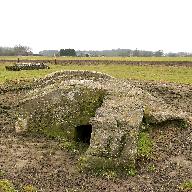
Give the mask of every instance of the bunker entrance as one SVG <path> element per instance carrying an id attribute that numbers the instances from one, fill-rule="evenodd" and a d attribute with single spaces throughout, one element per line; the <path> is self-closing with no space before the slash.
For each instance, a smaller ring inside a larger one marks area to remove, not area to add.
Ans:
<path id="1" fill-rule="evenodd" d="M 90 124 L 86 124 L 88 125 L 82 125 L 75 127 L 75 140 L 76 142 L 80 142 L 88 144 L 90 144 L 91 135 L 92 131 L 92 125 Z"/>

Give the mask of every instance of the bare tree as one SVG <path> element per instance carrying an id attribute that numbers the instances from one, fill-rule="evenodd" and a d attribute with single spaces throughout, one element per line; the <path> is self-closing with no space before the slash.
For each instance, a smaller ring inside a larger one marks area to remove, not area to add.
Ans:
<path id="1" fill-rule="evenodd" d="M 19 56 L 18 55 L 26 56 L 31 54 L 32 53 L 31 48 L 27 46 L 23 46 L 19 44 L 20 45 L 16 45 L 14 48 L 14 51 L 15 55 Z"/>

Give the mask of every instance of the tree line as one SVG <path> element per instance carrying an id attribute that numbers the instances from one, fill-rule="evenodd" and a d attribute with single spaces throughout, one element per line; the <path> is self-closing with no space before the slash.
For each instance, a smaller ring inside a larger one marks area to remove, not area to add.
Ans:
<path id="1" fill-rule="evenodd" d="M 192 56 L 192 54 L 190 53 L 185 52 L 171 53 L 173 52 L 168 53 L 164 53 L 163 50 L 151 51 L 135 49 L 136 50 L 126 49 L 114 49 L 110 50 L 94 51 L 95 50 L 83 51 L 79 50 L 75 51 L 75 49 L 60 49 L 59 51 L 57 50 L 46 50 L 39 52 L 41 55 L 46 56 L 71 56 L 90 57 L 99 57 L 103 56 L 108 57 L 160 57 L 164 56 L 169 57 L 183 57 Z"/>
<path id="2" fill-rule="evenodd" d="M 163 50 L 151 51 L 135 49 L 136 50 L 126 49 L 111 49 L 113 50 L 108 50 L 96 51 L 92 50 L 88 51 L 82 51 L 80 50 L 76 51 L 77 55 L 80 56 L 98 56 L 115 57 L 161 57 L 165 56 L 168 57 L 187 57 L 192 56 L 192 53 L 184 52 L 180 52 L 174 53 L 172 52 L 168 53 L 164 53 Z"/>
<path id="3" fill-rule="evenodd" d="M 15 47 L 0 47 L 0 56 L 24 56 L 33 55 L 33 52 L 32 52 L 30 47 L 26 46 L 18 45 L 13 46 Z"/>
<path id="4" fill-rule="evenodd" d="M 60 56 L 77 56 L 76 53 L 77 52 L 73 49 L 60 49 L 60 53 L 59 51 Z"/>
<path id="5" fill-rule="evenodd" d="M 46 50 L 40 51 L 38 55 L 47 56 L 71 56 L 94 57 L 92 56 L 97 57 L 103 56 L 108 57 L 160 57 L 164 56 L 171 57 L 187 57 L 192 56 L 192 53 L 184 52 L 180 52 L 174 53 L 172 52 L 168 53 L 164 53 L 163 50 L 151 51 L 135 49 L 136 50 L 126 49 L 114 49 L 110 50 L 94 51 L 95 50 L 84 51 L 72 49 L 61 49 L 59 50 Z M 33 54 L 32 50 L 30 47 L 21 45 L 17 45 L 13 47 L 0 47 L 0 56 L 21 56 L 36 55 L 38 54 Z"/>

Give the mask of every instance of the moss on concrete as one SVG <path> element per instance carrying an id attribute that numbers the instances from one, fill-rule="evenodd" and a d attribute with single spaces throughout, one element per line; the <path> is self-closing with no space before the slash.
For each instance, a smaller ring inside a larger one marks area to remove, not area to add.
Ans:
<path id="1" fill-rule="evenodd" d="M 25 126 L 27 130 L 33 133 L 43 134 L 52 137 L 66 138 L 66 139 L 70 140 L 74 139 L 75 135 L 75 128 L 76 126 L 89 124 L 90 118 L 94 116 L 97 109 L 101 106 L 105 93 L 103 90 L 95 89 L 89 89 L 84 87 L 70 88 L 65 89 L 50 93 L 45 96 L 41 97 L 37 99 L 32 99 L 27 102 L 23 108 L 25 110 L 21 110 L 22 122 L 27 122 Z M 18 121 L 19 126 L 22 128 L 24 125 Z"/>
<path id="2" fill-rule="evenodd" d="M 99 175 L 101 176 L 108 175 L 108 173 L 114 173 L 114 175 L 119 176 L 133 176 L 137 173 L 136 172 L 135 164 L 131 162 L 123 162 L 121 159 L 117 158 L 108 158 L 96 156 L 82 156 L 79 160 L 79 162 L 78 167 L 80 171 L 90 172 L 93 174 Z"/>

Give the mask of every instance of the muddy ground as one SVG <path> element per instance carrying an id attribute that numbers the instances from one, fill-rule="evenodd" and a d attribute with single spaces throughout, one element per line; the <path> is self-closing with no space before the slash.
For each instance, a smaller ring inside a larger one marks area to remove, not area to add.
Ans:
<path id="1" fill-rule="evenodd" d="M 137 174 L 134 176 L 120 177 L 110 177 L 110 175 L 98 176 L 92 174 L 78 171 L 77 163 L 80 156 L 79 152 L 69 150 L 61 146 L 61 141 L 40 136 L 24 135 L 15 134 L 14 126 L 13 109 L 17 107 L 18 99 L 25 94 L 27 90 L 12 89 L 4 87 L 0 89 L 0 179 L 8 179 L 14 184 L 15 188 L 19 190 L 25 185 L 31 184 L 36 187 L 38 191 L 49 192 L 70 192 L 75 191 L 90 192 L 107 191 L 113 192 L 117 191 L 122 192 L 169 192 L 167 191 L 176 192 L 182 191 L 181 184 L 186 181 L 192 180 L 192 127 L 182 128 L 173 123 L 161 125 L 152 130 L 151 137 L 154 143 L 153 154 L 150 160 L 138 160 L 137 165 Z M 155 93 L 153 95 L 164 97 L 167 102 L 180 103 L 179 107 L 184 108 L 187 112 L 191 113 L 191 107 L 189 104 L 192 98 L 191 93 L 192 87 L 186 86 L 179 88 L 175 85 L 168 89 L 163 86 L 145 83 L 139 86 Z M 173 94 L 167 95 L 167 90 L 171 90 Z M 178 102 L 182 98 L 183 102 Z"/>

